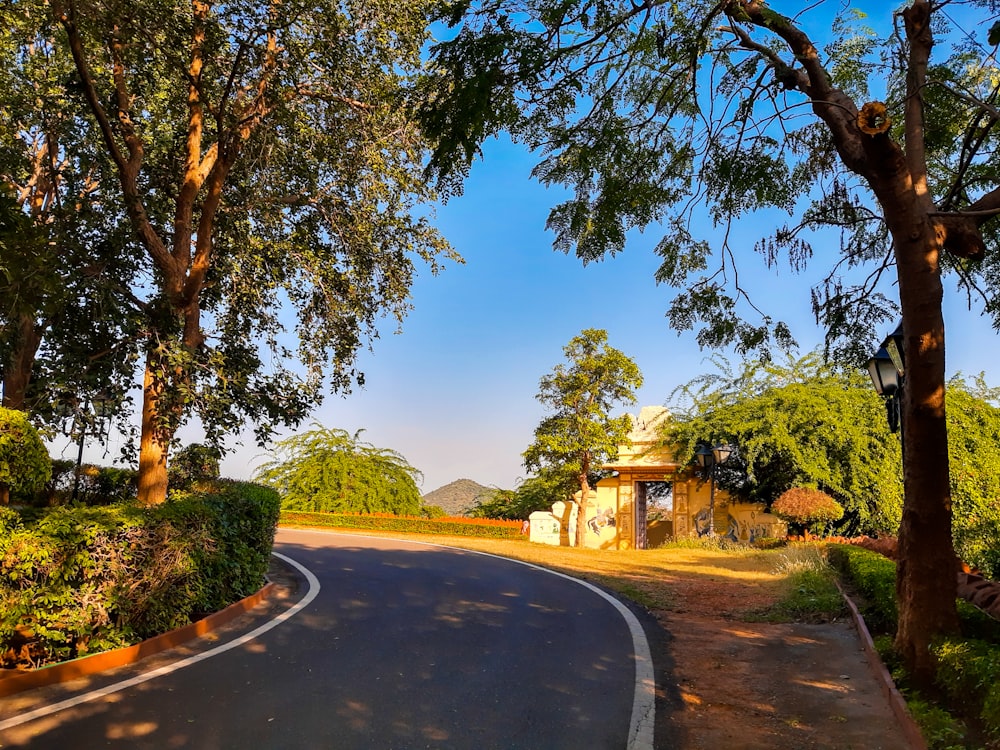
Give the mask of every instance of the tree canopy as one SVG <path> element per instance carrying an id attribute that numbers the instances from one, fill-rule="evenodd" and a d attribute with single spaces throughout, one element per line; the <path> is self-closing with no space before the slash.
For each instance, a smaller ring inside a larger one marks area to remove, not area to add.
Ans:
<path id="1" fill-rule="evenodd" d="M 673 419 L 663 425 L 663 440 L 692 455 L 700 440 L 735 444 L 737 453 L 717 470 L 718 485 L 745 499 L 770 505 L 784 492 L 794 487 L 813 486 L 831 495 L 846 510 L 836 529 L 845 534 L 897 535 L 902 514 L 901 448 L 898 436 L 889 431 L 884 407 L 867 378 L 824 362 L 817 351 L 798 358 L 790 356 L 783 362 L 744 362 L 738 373 L 719 358 L 719 372 L 700 376 L 674 392 Z M 951 495 L 954 502 L 953 540 L 960 559 L 996 578 L 1000 573 L 1000 460 L 1000 391 L 985 384 L 981 375 L 970 381 L 959 375 L 949 380 L 947 397 Z"/>
<path id="2" fill-rule="evenodd" d="M 417 485 L 422 475 L 397 452 L 379 448 L 360 440 L 360 431 L 352 436 L 347 431 L 314 425 L 312 429 L 277 442 L 270 460 L 259 468 L 255 476 L 258 481 L 276 489 L 282 497 L 282 507 L 289 510 L 346 513 L 390 513 L 400 515 L 415 515 L 420 512 L 421 498 Z"/>
<path id="3" fill-rule="evenodd" d="M 555 475 L 564 473 L 575 475 L 582 494 L 575 541 L 582 548 L 586 529 L 586 509 L 590 488 L 589 474 L 609 459 L 617 456 L 619 446 L 627 443 L 631 424 L 628 414 L 615 417 L 610 413 L 616 405 L 636 403 L 635 390 L 642 385 L 642 375 L 635 362 L 609 344 L 606 330 L 585 329 L 564 347 L 566 362 L 556 365 L 552 371 L 541 379 L 536 397 L 550 413 L 535 429 L 533 442 L 523 454 L 525 465 L 530 471 L 550 467 Z"/>
<path id="4" fill-rule="evenodd" d="M 428 219 L 434 193 L 420 176 L 428 143 L 411 117 L 417 99 L 412 80 L 422 67 L 420 53 L 427 36 L 429 0 L 393 0 L 325 5 L 273 2 L 258 5 L 152 0 L 107 3 L 19 1 L 4 10 L 0 47 L 12 69 L 31 77 L 30 50 L 43 48 L 69 71 L 58 83 L 90 137 L 82 142 L 93 162 L 109 165 L 100 185 L 103 210 L 129 229 L 125 242 L 141 249 L 139 275 L 125 279 L 142 314 L 141 347 L 145 360 L 140 452 L 140 500 L 154 503 L 165 497 L 167 452 L 178 425 L 197 417 L 212 446 L 251 420 L 262 443 L 279 424 L 297 424 L 320 399 L 326 384 L 343 391 L 364 377 L 355 368 L 356 351 L 377 336 L 377 324 L 385 315 L 401 320 L 409 307 L 409 286 L 420 265 L 436 272 L 442 257 L 455 257 Z"/>

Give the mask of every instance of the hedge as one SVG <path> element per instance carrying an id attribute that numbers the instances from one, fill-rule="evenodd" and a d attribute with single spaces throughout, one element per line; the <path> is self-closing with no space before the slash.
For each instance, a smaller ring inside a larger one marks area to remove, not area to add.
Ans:
<path id="1" fill-rule="evenodd" d="M 431 519 L 415 516 L 395 516 L 387 514 L 340 514 L 281 510 L 280 523 L 290 525 L 355 529 L 479 537 L 516 539 L 521 537 L 521 522 L 486 519 L 460 518 L 437 518 Z"/>
<path id="2" fill-rule="evenodd" d="M 255 484 L 217 483 L 203 493 L 174 496 L 164 504 L 147 508 L 132 505 L 52 507 L 31 524 L 3 513 L 0 522 L 5 531 L 0 537 L 0 655 L 4 667 L 35 667 L 131 644 L 186 624 L 257 591 L 263 583 L 280 506 L 278 493 Z"/>

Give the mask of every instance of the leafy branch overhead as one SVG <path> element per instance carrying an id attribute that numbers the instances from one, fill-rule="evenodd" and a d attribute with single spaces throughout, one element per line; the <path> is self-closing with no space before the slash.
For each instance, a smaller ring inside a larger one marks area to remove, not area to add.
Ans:
<path id="1" fill-rule="evenodd" d="M 669 306 L 670 321 L 678 330 L 697 329 L 704 347 L 732 343 L 745 352 L 790 344 L 793 335 L 743 283 L 739 271 L 761 258 L 769 267 L 783 261 L 796 273 L 821 257 L 829 270 L 811 294 L 816 314 L 827 327 L 832 345 L 859 358 L 871 349 L 871 324 L 892 319 L 890 213 L 901 210 L 883 195 L 887 181 L 904 169 L 926 184 L 931 201 L 923 215 L 945 235 L 945 268 L 968 298 L 1000 322 L 996 286 L 998 259 L 984 251 L 996 242 L 1000 193 L 993 153 L 998 144 L 995 69 L 973 11 L 989 2 L 950 3 L 955 13 L 937 15 L 942 61 L 924 66 L 922 134 L 907 116 L 906 79 L 928 23 L 924 2 L 883 24 L 889 13 L 881 3 L 844 3 L 836 12 L 823 4 L 803 10 L 799 3 L 723 2 L 608 2 L 593 0 L 528 3 L 487 0 L 446 3 L 440 16 L 456 29 L 432 49 L 438 74 L 423 82 L 432 93 L 420 112 L 426 131 L 438 141 L 428 171 L 448 186 L 465 174 L 483 139 L 506 128 L 540 155 L 534 174 L 542 183 L 568 186 L 573 196 L 551 209 L 548 222 L 556 248 L 588 262 L 623 250 L 630 228 L 660 230 L 658 280 L 682 290 Z M 704 208 L 716 227 L 702 237 L 691 229 Z M 867 6 L 880 17 L 870 21 L 861 8 Z"/>

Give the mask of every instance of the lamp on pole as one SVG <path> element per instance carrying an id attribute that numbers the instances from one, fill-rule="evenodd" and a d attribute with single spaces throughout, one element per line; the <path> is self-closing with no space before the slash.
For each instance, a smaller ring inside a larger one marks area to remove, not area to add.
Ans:
<path id="1" fill-rule="evenodd" d="M 885 338 L 877 352 L 867 361 L 867 368 L 877 393 L 885 398 L 888 424 L 891 432 L 900 432 L 902 437 L 903 426 L 901 404 L 905 382 L 905 361 L 903 347 L 903 334 L 902 321 L 896 329 Z"/>
<path id="2" fill-rule="evenodd" d="M 709 514 L 708 537 L 714 537 L 715 533 L 714 519 L 715 515 L 715 487 L 716 467 L 728 460 L 733 451 L 733 447 L 728 444 L 719 444 L 711 448 L 706 444 L 701 444 L 694 455 L 700 467 L 708 472 L 710 483 L 710 495 Z"/>

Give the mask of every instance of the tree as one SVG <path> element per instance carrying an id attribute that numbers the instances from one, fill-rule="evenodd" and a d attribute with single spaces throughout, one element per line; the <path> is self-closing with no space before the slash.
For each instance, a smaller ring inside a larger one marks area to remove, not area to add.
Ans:
<path id="1" fill-rule="evenodd" d="M 996 64 L 985 42 L 993 0 L 912 1 L 883 22 L 884 38 L 864 26 L 860 3 L 842 3 L 837 18 L 822 4 L 777 3 L 791 18 L 757 0 L 609 2 L 605 0 L 457 0 L 442 7 L 441 19 L 461 28 L 432 52 L 436 75 L 427 79 L 426 127 L 439 143 L 429 171 L 445 182 L 463 175 L 483 139 L 505 128 L 544 155 L 534 174 L 546 184 L 566 184 L 574 194 L 549 214 L 556 247 L 590 261 L 623 249 L 628 229 L 663 222 L 658 280 L 685 290 L 670 304 L 669 319 L 680 330 L 702 325 L 698 337 L 705 347 L 733 343 L 744 353 L 791 341 L 791 329 L 754 306 L 738 274 L 747 232 L 774 228 L 754 246 L 770 266 L 785 256 L 795 271 L 817 254 L 827 257 L 833 269 L 812 292 L 814 311 L 828 330 L 827 346 L 860 362 L 878 337 L 874 328 L 895 316 L 892 299 L 898 292 L 906 356 L 904 505 L 899 545 L 897 649 L 917 683 L 930 685 L 935 667 L 928 645 L 935 636 L 957 631 L 945 399 L 945 336 L 941 303 L 946 272 L 1000 324 L 1000 302 L 996 294 L 1000 254 L 986 252 L 997 240 L 1000 186 L 993 156 L 1000 137 Z M 703 206 L 718 227 L 716 255 L 691 220 Z M 789 227 L 754 215 L 766 208 L 801 218 Z M 829 43 L 821 49 L 814 32 L 826 27 Z M 884 4 L 863 4 L 885 14 Z"/>
<path id="2" fill-rule="evenodd" d="M 210 481 L 220 478 L 220 458 L 219 451 L 213 447 L 198 443 L 192 443 L 177 451 L 170 465 L 169 472 L 169 482 L 171 487 L 186 488 L 199 481 Z"/>
<path id="3" fill-rule="evenodd" d="M 426 37 L 428 0 L 377 0 L 360 4 L 309 5 L 300 3 L 224 4 L 154 0 L 103 3 L 19 1 L 23 45 L 58 37 L 53 53 L 68 55 L 73 74 L 66 85 L 76 94 L 112 168 L 116 207 L 143 253 L 142 275 L 133 288 L 143 310 L 143 396 L 139 464 L 139 501 L 149 504 L 166 498 L 168 452 L 177 428 L 188 419 L 199 418 L 209 444 L 220 448 L 222 437 L 252 419 L 261 443 L 281 424 L 297 424 L 320 398 L 325 380 L 341 391 L 364 378 L 353 368 L 358 348 L 377 336 L 376 323 L 386 314 L 402 320 L 417 261 L 437 271 L 439 257 L 451 251 L 429 223 L 425 204 L 435 195 L 419 176 L 427 144 L 412 120 L 412 77 L 421 67 L 420 48 Z M 290 342 L 292 320 L 298 349 Z"/>
<path id="4" fill-rule="evenodd" d="M 418 515 L 421 510 L 421 498 L 417 485 L 422 475 L 397 452 L 378 448 L 360 440 L 360 431 L 353 436 L 343 430 L 315 426 L 309 431 L 289 437 L 276 443 L 272 459 L 259 468 L 255 476 L 256 480 L 277 490 L 282 495 L 282 507 L 289 510 L 342 513 L 390 513 L 400 515 Z"/>
<path id="5" fill-rule="evenodd" d="M 793 487 L 781 494 L 772 504 L 770 509 L 773 514 L 786 521 L 801 528 L 808 539 L 809 526 L 816 523 L 840 520 L 844 511 L 843 507 L 829 495 L 815 488 L 805 487 Z"/>
<path id="6" fill-rule="evenodd" d="M 691 455 L 700 440 L 737 445 L 737 455 L 716 469 L 719 485 L 749 501 L 770 504 L 782 493 L 795 486 L 812 485 L 829 494 L 847 510 L 842 530 L 850 534 L 897 534 L 901 515 L 900 451 L 899 442 L 889 431 L 883 406 L 866 376 L 825 363 L 818 351 L 797 359 L 790 355 L 785 362 L 744 362 L 740 371 L 733 374 L 724 360 L 717 361 L 721 372 L 698 377 L 676 391 L 671 420 L 663 425 L 665 443 L 685 448 Z"/>
<path id="7" fill-rule="evenodd" d="M 43 442 L 23 412 L 0 407 L 0 507 L 8 505 L 11 492 L 31 493 L 41 488 L 51 477 L 51 462 Z"/>
<path id="8" fill-rule="evenodd" d="M 98 135 L 65 82 L 72 78 L 67 49 L 54 37 L 36 33 L 37 25 L 29 21 L 22 5 L 7 4 L 0 8 L 0 67 L 15 72 L 0 87 L 0 295 L 0 369 L 5 407 L 28 411 L 34 423 L 51 427 L 70 414 L 80 415 L 97 399 L 121 406 L 132 383 L 138 316 L 128 289 L 136 273 L 135 246 L 129 246 L 122 216 L 109 205 L 111 175 L 96 148 Z"/>
<path id="9" fill-rule="evenodd" d="M 575 476 L 582 495 L 577 519 L 576 545 L 583 547 L 586 533 L 586 511 L 590 490 L 590 474 L 610 458 L 617 457 L 619 446 L 628 443 L 631 422 L 628 414 L 612 418 L 611 409 L 618 404 L 633 404 L 636 400 L 635 390 L 642 386 L 642 376 L 637 365 L 620 351 L 608 345 L 607 331 L 586 328 L 563 348 L 567 363 L 556 365 L 552 372 L 541 379 L 536 397 L 551 413 L 535 429 L 533 442 L 523 454 L 525 466 L 530 470 L 559 467 Z"/>

